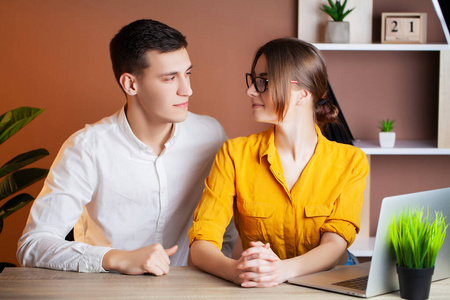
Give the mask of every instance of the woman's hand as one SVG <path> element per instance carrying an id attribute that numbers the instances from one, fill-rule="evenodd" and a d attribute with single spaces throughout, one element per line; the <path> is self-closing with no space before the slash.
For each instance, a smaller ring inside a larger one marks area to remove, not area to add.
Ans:
<path id="1" fill-rule="evenodd" d="M 280 281 L 280 271 L 282 268 L 282 263 L 278 256 L 273 252 L 268 243 L 264 244 L 261 242 L 250 242 L 251 247 L 242 253 L 242 257 L 238 262 L 237 267 L 239 271 L 239 280 L 235 283 L 239 283 L 244 287 L 272 287 L 285 280 Z"/>
<path id="2" fill-rule="evenodd" d="M 272 250 L 269 244 L 264 244 L 261 242 L 251 242 L 250 247 L 241 254 L 240 258 L 236 260 L 225 257 L 219 249 L 210 242 L 202 240 L 197 240 L 192 243 L 190 250 L 190 257 L 193 264 L 194 265 L 205 271 L 244 287 L 272 287 L 287 280 L 286 272 L 292 268 L 287 260 L 281 261 L 277 255 Z"/>

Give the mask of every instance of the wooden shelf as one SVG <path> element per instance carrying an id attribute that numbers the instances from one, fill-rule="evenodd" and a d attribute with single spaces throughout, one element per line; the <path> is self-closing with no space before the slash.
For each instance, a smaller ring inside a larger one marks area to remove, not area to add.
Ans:
<path id="1" fill-rule="evenodd" d="M 368 155 L 450 155 L 450 148 L 437 148 L 437 141 L 406 140 L 397 140 L 393 148 L 380 148 L 378 140 L 357 140 L 353 142 L 355 146 L 361 149 Z"/>
<path id="2" fill-rule="evenodd" d="M 435 51 L 450 50 L 450 44 L 383 44 L 379 43 L 365 44 L 343 44 L 321 43 L 313 43 L 319 50 L 344 51 Z"/>

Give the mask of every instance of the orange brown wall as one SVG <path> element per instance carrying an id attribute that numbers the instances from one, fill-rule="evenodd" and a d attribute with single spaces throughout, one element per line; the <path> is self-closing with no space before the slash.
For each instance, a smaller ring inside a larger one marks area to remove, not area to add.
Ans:
<path id="1" fill-rule="evenodd" d="M 1 145 L 0 164 L 4 163 L 17 154 L 33 149 L 43 147 L 50 151 L 50 156 L 37 163 L 39 167 L 49 168 L 65 138 L 88 123 L 92 123 L 119 110 L 126 100 L 114 79 L 109 59 L 108 46 L 110 40 L 121 27 L 139 18 L 153 18 L 176 28 L 186 35 L 189 43 L 188 49 L 193 66 L 192 85 L 194 92 L 189 105 L 191 112 L 211 115 L 222 123 L 229 137 L 246 135 L 265 129 L 267 125 L 254 123 L 251 117 L 250 99 L 246 94 L 244 73 L 249 71 L 252 56 L 257 47 L 273 38 L 297 35 L 297 0 L 119 0 L 81 0 L 73 1 L 51 0 L 0 0 L 0 114 L 20 106 L 31 106 L 45 109 L 44 113 L 8 141 Z M 400 110 L 392 105 L 404 107 L 404 113 L 396 115 L 400 138 L 435 137 L 437 129 L 437 56 L 432 54 L 375 53 L 373 58 L 364 54 L 329 52 L 323 53 L 328 63 L 331 83 L 354 135 L 359 138 L 375 138 L 377 117 L 386 117 L 390 109 Z M 450 158 L 446 156 L 424 157 L 389 157 L 372 157 L 372 205 L 376 216 L 381 198 L 387 195 L 426 189 L 449 186 Z M 15 256 L 16 245 L 25 224 L 31 204 L 5 219 L 3 231 L 0 235 L 0 261 L 17 263 Z M 380 14 L 384 7 L 391 5 L 388 0 L 374 0 L 377 6 L 373 14 Z M 42 186 L 42 181 L 29 188 L 28 192 L 36 196 Z M 442 33 L 432 34 L 430 38 L 443 41 Z M 438 28 L 437 19 L 429 18 L 432 28 Z M 405 7 L 410 7 L 412 1 L 398 0 Z M 378 104 L 387 102 L 393 103 L 386 106 Z M 387 80 L 387 73 L 395 73 Z M 423 9 L 433 9 L 427 5 Z"/>

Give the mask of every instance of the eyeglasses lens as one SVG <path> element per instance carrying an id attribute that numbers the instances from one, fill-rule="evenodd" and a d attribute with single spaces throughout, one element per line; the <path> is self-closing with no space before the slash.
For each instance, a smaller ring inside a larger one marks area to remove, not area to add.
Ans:
<path id="1" fill-rule="evenodd" d="M 263 93 L 265 91 L 266 87 L 266 80 L 262 78 L 259 78 L 259 77 L 255 79 L 255 86 L 256 90 L 260 93 Z"/>

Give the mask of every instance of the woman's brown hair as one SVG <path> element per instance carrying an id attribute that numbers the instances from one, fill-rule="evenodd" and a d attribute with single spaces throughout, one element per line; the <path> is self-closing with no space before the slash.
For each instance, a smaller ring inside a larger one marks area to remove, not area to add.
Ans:
<path id="1" fill-rule="evenodd" d="M 308 91 L 312 94 L 314 104 L 315 116 L 315 120 L 320 123 L 327 123 L 337 121 L 338 109 L 331 102 L 327 100 L 328 77 L 325 63 L 318 49 L 311 44 L 301 40 L 292 38 L 279 38 L 271 41 L 260 47 L 257 51 L 254 58 L 252 66 L 252 75 L 255 76 L 255 68 L 259 58 L 264 55 L 267 61 L 268 73 L 268 86 L 271 97 L 274 102 L 277 114 L 280 121 L 285 117 L 286 111 L 285 107 L 290 99 L 290 85 L 292 80 L 297 81 L 299 87 Z"/>

